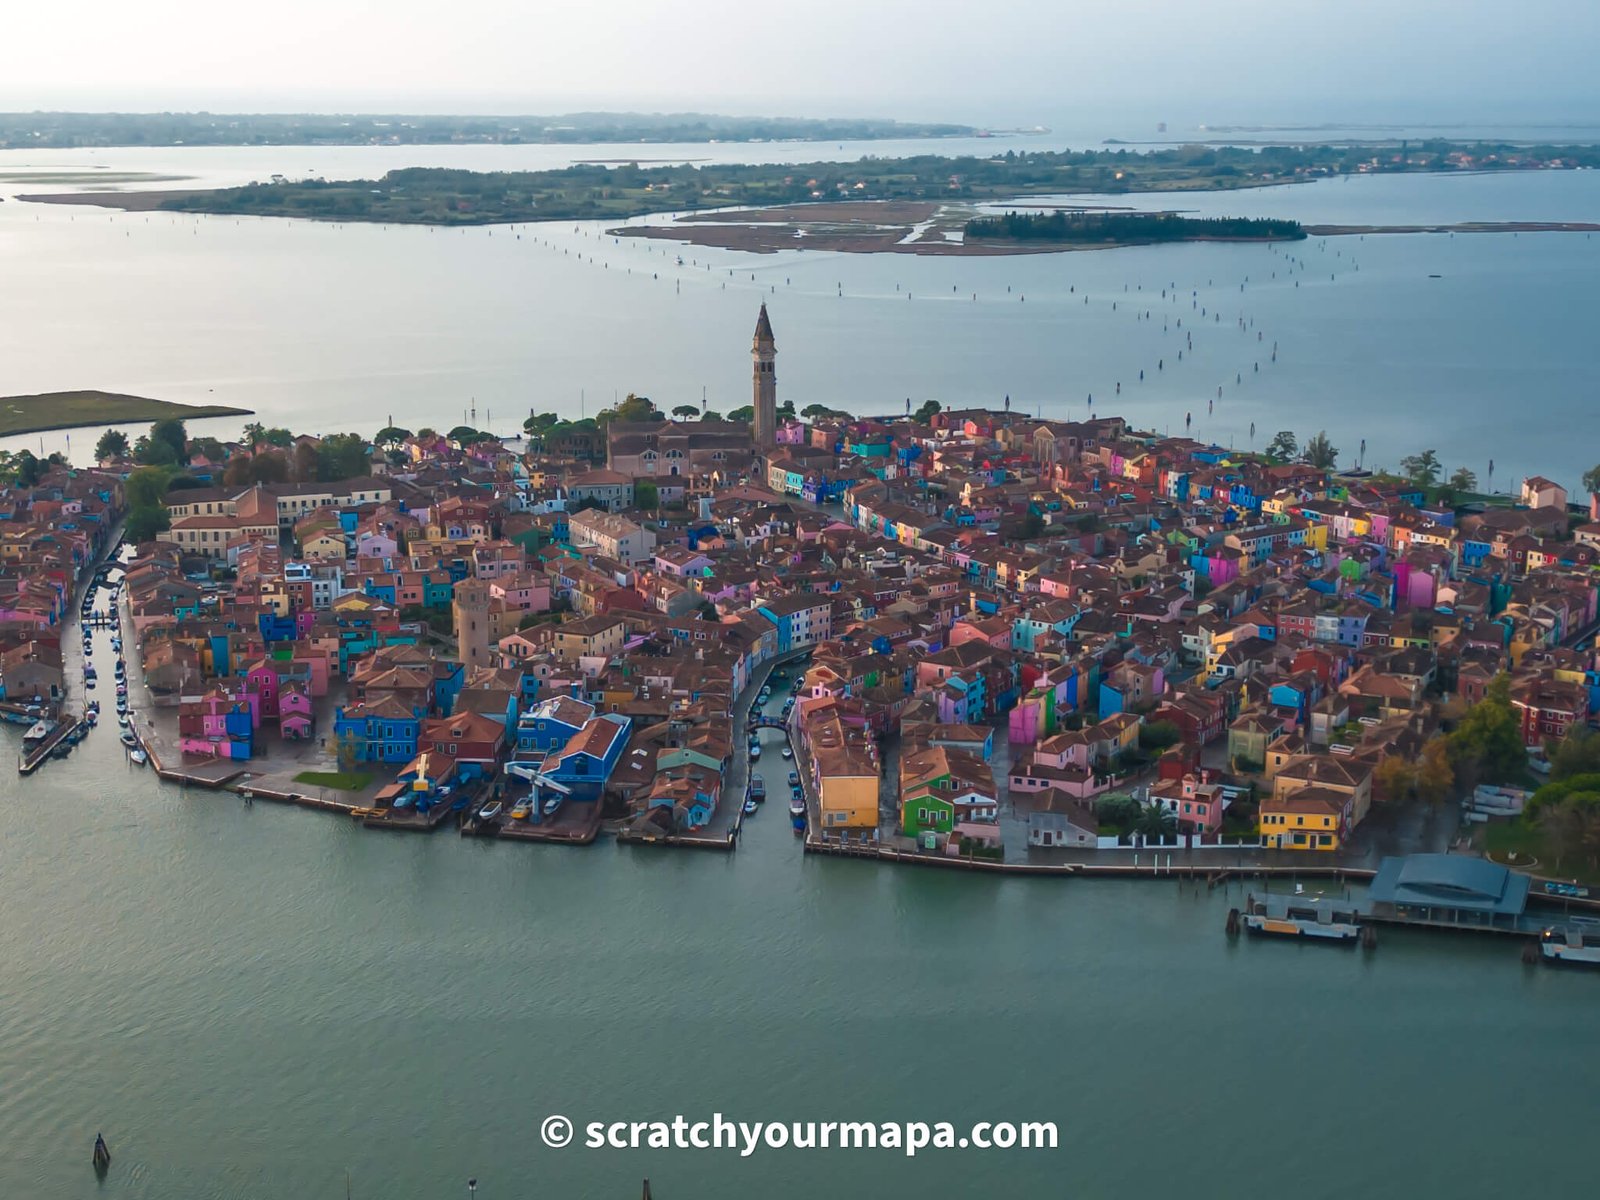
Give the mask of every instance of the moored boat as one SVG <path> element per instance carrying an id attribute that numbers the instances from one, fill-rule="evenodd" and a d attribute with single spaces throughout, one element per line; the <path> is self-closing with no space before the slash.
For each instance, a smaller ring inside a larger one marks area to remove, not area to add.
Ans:
<path id="1" fill-rule="evenodd" d="M 1600 922 L 1582 927 L 1575 925 L 1548 928 L 1541 934 L 1540 951 L 1543 960 L 1550 965 L 1569 965 L 1600 968 Z"/>
<path id="2" fill-rule="evenodd" d="M 130 751 L 129 756 L 130 760 L 136 764 L 143 765 L 148 762 L 148 755 L 146 751 L 141 748 L 136 748 Z"/>
<path id="3" fill-rule="evenodd" d="M 1358 911 L 1347 904 L 1336 905 L 1328 901 L 1306 896 L 1268 896 L 1260 899 L 1251 897 L 1241 917 L 1244 928 L 1249 934 L 1267 936 L 1302 937 L 1354 943 L 1362 935 Z"/>

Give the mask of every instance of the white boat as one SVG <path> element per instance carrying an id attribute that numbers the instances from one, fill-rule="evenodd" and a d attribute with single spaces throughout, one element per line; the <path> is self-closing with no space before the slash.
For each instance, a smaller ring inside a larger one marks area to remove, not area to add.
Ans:
<path id="1" fill-rule="evenodd" d="M 44 720 L 39 720 L 24 733 L 24 742 L 33 742 L 40 741 L 47 737 L 53 728 L 53 724 Z"/>
<path id="2" fill-rule="evenodd" d="M 144 765 L 148 760 L 148 756 L 147 752 L 140 748 L 135 748 L 129 752 L 129 757 L 135 764 Z"/>
<path id="3" fill-rule="evenodd" d="M 122 743 L 126 746 L 133 748 L 138 746 L 138 740 L 137 735 L 130 730 L 125 729 L 120 736 Z"/>
<path id="4" fill-rule="evenodd" d="M 1545 930 L 1541 937 L 1540 948 L 1544 961 L 1551 965 L 1575 965 L 1593 968 L 1600 967 L 1600 922 L 1589 928 L 1580 928 L 1575 926 L 1553 927 Z"/>
<path id="5" fill-rule="evenodd" d="M 1244 928 L 1249 934 L 1258 935 L 1316 938 L 1326 940 L 1355 942 L 1362 935 L 1358 912 L 1345 901 L 1337 905 L 1313 897 L 1299 896 L 1268 896 L 1264 898 L 1251 898 L 1241 917 Z"/>

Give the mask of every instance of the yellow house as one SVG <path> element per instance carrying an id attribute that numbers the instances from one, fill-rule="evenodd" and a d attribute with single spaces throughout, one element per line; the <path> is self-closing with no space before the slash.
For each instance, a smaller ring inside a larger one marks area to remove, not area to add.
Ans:
<path id="1" fill-rule="evenodd" d="M 819 800 L 821 832 L 874 829 L 879 825 L 880 769 L 874 744 L 863 729 L 846 726 L 835 714 L 819 714 L 805 729 L 804 744 L 811 760 L 811 774 Z"/>
<path id="2" fill-rule="evenodd" d="M 1337 755 L 1301 754 L 1277 770 L 1272 777 L 1274 801 L 1283 801 L 1295 794 L 1314 789 L 1317 794 L 1327 793 L 1342 798 L 1347 828 L 1354 828 L 1365 818 L 1371 803 L 1373 764 Z"/>
<path id="3" fill-rule="evenodd" d="M 1264 843 L 1271 848 L 1320 851 L 1336 851 L 1351 828 L 1350 813 L 1352 797 L 1323 787 L 1309 786 L 1292 792 L 1281 798 L 1273 797 L 1262 800 L 1259 815 L 1259 832 Z"/>

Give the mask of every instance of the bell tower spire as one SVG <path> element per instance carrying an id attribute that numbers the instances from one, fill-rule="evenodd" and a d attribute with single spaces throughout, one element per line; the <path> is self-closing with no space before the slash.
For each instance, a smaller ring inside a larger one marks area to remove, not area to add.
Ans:
<path id="1" fill-rule="evenodd" d="M 753 441 L 757 451 L 765 451 L 776 445 L 776 412 L 775 341 L 765 302 L 760 308 L 752 345 L 753 371 Z"/>

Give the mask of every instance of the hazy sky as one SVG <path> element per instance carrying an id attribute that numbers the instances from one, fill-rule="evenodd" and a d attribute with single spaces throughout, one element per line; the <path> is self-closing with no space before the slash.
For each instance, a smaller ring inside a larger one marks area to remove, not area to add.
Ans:
<path id="1" fill-rule="evenodd" d="M 990 123 L 1065 122 L 1074 114 L 1196 121 L 1381 120 L 1591 120 L 1600 118 L 1600 88 L 1591 62 L 1600 37 L 1600 0 L 1013 0 L 981 5 L 965 0 L 562 0 L 268 0 L 260 5 L 204 0 L 11 0 L 0 23 L 0 106 L 7 108 L 545 112 L 621 105 L 814 115 L 868 114 Z"/>

